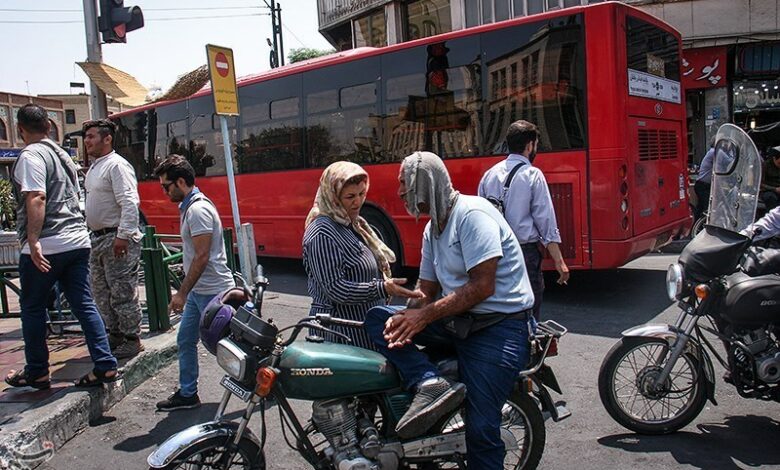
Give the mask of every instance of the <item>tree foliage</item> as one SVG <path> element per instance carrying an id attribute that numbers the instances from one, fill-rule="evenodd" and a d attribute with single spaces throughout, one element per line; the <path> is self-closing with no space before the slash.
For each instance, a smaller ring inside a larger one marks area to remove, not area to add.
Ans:
<path id="1" fill-rule="evenodd" d="M 302 47 L 304 48 L 294 48 L 289 50 L 288 57 L 288 62 L 293 63 L 327 55 L 335 52 L 335 49 L 324 50 Z"/>

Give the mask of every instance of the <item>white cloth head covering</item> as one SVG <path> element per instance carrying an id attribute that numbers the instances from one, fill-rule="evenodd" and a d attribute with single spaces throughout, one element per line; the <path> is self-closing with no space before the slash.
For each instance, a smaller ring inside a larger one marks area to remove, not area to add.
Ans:
<path id="1" fill-rule="evenodd" d="M 459 194 L 452 186 L 450 177 L 442 160 L 434 153 L 423 151 L 418 151 L 406 157 L 402 163 L 402 172 L 406 189 L 405 201 L 407 212 L 419 219 L 420 211 L 418 205 L 423 202 L 429 206 L 429 214 L 432 220 L 432 230 L 435 237 L 440 236 L 440 227 L 444 225 L 447 219 L 450 209 L 455 203 Z"/>

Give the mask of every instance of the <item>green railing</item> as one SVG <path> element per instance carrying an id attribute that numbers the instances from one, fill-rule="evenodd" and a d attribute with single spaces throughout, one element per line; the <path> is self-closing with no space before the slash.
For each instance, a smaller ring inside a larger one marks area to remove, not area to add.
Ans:
<path id="1" fill-rule="evenodd" d="M 171 298 L 171 288 L 178 289 L 183 278 L 183 272 L 174 268 L 174 265 L 180 264 L 183 256 L 181 250 L 173 249 L 173 245 L 164 243 L 163 240 L 182 240 L 180 235 L 156 233 L 154 226 L 146 226 L 141 255 L 145 278 L 146 306 L 148 315 L 150 331 L 167 331 L 170 327 L 170 321 L 168 308 Z M 229 268 L 235 272 L 236 266 L 233 247 L 233 234 L 232 229 L 226 227 L 223 231 L 223 241 L 225 245 Z"/>

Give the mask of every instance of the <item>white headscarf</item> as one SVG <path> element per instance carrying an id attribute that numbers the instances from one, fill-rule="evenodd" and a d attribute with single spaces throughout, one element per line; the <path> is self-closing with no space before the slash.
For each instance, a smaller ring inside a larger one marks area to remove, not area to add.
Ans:
<path id="1" fill-rule="evenodd" d="M 422 151 L 413 153 L 405 158 L 402 163 L 402 172 L 407 192 L 405 198 L 407 212 L 419 219 L 420 212 L 418 207 L 418 203 L 425 203 L 430 207 L 429 214 L 432 220 L 432 228 L 434 236 L 438 238 L 440 234 L 440 226 L 445 225 L 450 209 L 455 203 L 459 194 L 452 186 L 450 177 L 442 160 L 434 153 Z"/>

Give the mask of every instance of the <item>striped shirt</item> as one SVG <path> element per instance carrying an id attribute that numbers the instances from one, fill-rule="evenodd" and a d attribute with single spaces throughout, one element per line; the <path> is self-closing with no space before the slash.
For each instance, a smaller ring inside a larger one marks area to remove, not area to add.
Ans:
<path id="1" fill-rule="evenodd" d="M 362 239 L 353 229 L 342 225 L 327 216 L 320 216 L 313 220 L 306 229 L 303 240 L 303 261 L 308 277 L 308 292 L 312 299 L 310 314 L 325 313 L 338 318 L 360 321 L 364 321 L 366 311 L 375 306 L 384 305 L 387 295 L 384 289 L 384 283 L 374 256 Z M 366 332 L 358 329 L 329 326 L 329 328 L 344 334 L 352 340 L 352 345 L 370 349 L 375 349 Z M 331 342 L 345 342 L 333 335 L 320 332 L 315 332 Z"/>

